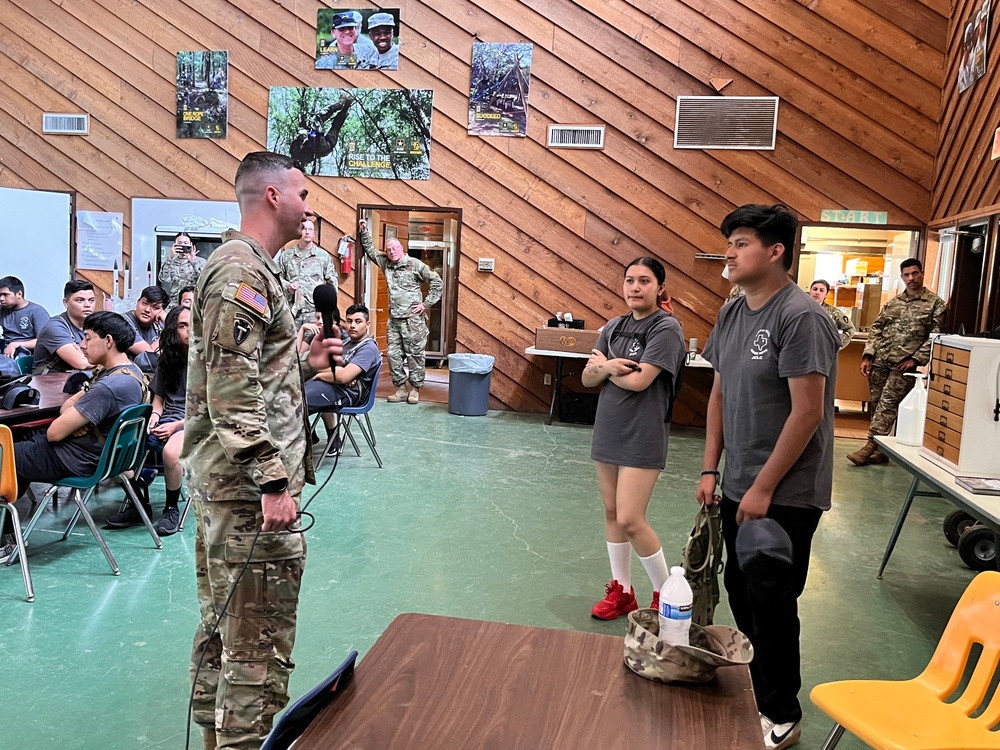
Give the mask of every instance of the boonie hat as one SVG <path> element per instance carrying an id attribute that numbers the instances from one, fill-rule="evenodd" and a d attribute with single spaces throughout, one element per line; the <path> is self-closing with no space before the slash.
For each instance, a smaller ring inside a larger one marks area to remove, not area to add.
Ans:
<path id="1" fill-rule="evenodd" d="M 384 26 L 388 26 L 395 27 L 395 21 L 392 15 L 388 13 L 380 12 L 372 15 L 368 20 L 367 28 L 370 30 L 377 27 Z"/>
<path id="2" fill-rule="evenodd" d="M 784 595 L 791 589 L 793 582 L 793 549 L 790 537 L 777 521 L 771 518 L 763 518 L 743 522 L 739 527 L 735 545 L 737 562 L 746 577 L 754 595 L 765 600 L 779 598 Z"/>
<path id="3" fill-rule="evenodd" d="M 337 29 L 359 25 L 351 13 L 347 12 L 343 13 L 339 13 L 334 16 L 332 20 L 332 28 Z"/>
<path id="4" fill-rule="evenodd" d="M 658 613 L 656 609 L 649 608 L 635 610 L 629 613 L 624 648 L 624 660 L 627 667 L 641 677 L 660 683 L 683 682 L 703 683 L 712 680 L 718 667 L 749 664 L 753 657 L 753 646 L 742 632 L 720 625 L 701 626 L 691 623 L 688 646 L 673 646 L 658 637 Z"/>

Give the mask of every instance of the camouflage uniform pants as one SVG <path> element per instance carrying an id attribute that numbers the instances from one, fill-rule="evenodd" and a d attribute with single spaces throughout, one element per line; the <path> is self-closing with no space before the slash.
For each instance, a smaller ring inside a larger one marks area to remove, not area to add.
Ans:
<path id="1" fill-rule="evenodd" d="M 247 563 L 256 532 L 264 522 L 259 503 L 218 501 L 196 501 L 195 561 L 201 621 L 195 633 L 190 673 L 195 682 L 193 719 L 201 726 L 215 728 L 219 748 L 259 749 L 272 727 L 274 716 L 288 703 L 288 680 L 294 665 L 291 654 L 294 642 L 299 591 L 305 560 L 305 541 L 302 534 L 260 533 Z M 236 587 L 223 619 L 217 619 L 237 577 Z M 209 636 L 218 621 L 218 632 Z"/>
<path id="2" fill-rule="evenodd" d="M 397 387 L 404 385 L 408 379 L 415 388 L 422 387 L 425 377 L 425 353 L 429 330 L 424 315 L 413 315 L 408 318 L 389 318 L 387 325 L 387 355 L 392 382 Z M 404 364 L 408 365 L 409 377 L 404 369 Z"/>
<path id="3" fill-rule="evenodd" d="M 316 321 L 314 309 L 303 309 L 296 314 L 295 317 L 296 330 L 297 330 L 306 324 L 315 324 Z"/>
<path id="4" fill-rule="evenodd" d="M 869 377 L 871 423 L 869 430 L 869 438 L 876 436 L 884 436 L 889 434 L 897 417 L 899 403 L 914 386 L 914 378 L 906 376 L 893 366 L 872 365 Z"/>

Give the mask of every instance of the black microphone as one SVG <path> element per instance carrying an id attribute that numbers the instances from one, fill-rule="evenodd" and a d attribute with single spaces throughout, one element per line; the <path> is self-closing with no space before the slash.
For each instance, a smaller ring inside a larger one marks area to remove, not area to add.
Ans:
<path id="1" fill-rule="evenodd" d="M 334 337 L 333 327 L 335 323 L 339 326 L 340 320 L 337 298 L 337 289 L 329 284 L 320 284 L 313 290 L 313 300 L 315 308 L 322 316 L 323 324 L 323 338 L 330 338 Z M 332 354 L 329 358 L 331 370 L 335 369 L 335 363 Z"/>

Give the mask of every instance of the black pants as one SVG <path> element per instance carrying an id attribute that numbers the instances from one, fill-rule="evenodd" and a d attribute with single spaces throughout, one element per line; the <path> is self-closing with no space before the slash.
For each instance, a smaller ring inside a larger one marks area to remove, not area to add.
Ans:
<path id="1" fill-rule="evenodd" d="M 64 465 L 47 439 L 44 430 L 34 435 L 31 439 L 14 443 L 15 462 L 17 470 L 17 497 L 20 498 L 27 490 L 31 482 L 43 482 L 52 483 L 73 475 Z M 1 533 L 5 535 L 13 532 L 13 522 L 11 513 L 5 514 Z"/>
<path id="2" fill-rule="evenodd" d="M 777 724 L 798 721 L 803 717 L 798 695 L 801 685 L 800 658 L 800 623 L 797 610 L 797 599 L 802 592 L 807 578 L 812 538 L 823 511 L 813 508 L 795 508 L 771 505 L 766 516 L 777 521 L 790 537 L 793 545 L 793 588 L 787 595 L 777 600 L 763 601 L 755 597 L 746 577 L 736 562 L 735 543 L 738 527 L 735 519 L 739 503 L 724 497 L 721 510 L 726 556 L 724 582 L 730 606 L 738 629 L 748 636 L 754 648 L 754 659 L 749 666 L 759 711 Z"/>

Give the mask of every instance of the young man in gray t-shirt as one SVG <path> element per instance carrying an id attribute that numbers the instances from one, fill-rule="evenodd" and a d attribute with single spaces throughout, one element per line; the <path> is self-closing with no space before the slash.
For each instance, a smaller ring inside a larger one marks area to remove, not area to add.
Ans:
<path id="1" fill-rule="evenodd" d="M 709 403 L 703 471 L 697 494 L 700 503 L 720 503 L 717 493 L 718 466 L 724 449 L 726 458 L 720 505 L 727 558 L 724 580 L 736 626 L 750 638 L 756 654 L 750 669 L 767 748 L 787 748 L 799 740 L 802 711 L 797 695 L 801 686 L 797 600 L 806 582 L 812 538 L 823 511 L 830 509 L 835 378 L 839 338 L 830 317 L 788 278 L 798 220 L 783 206 L 746 205 L 729 214 L 720 226 L 728 241 L 726 260 L 730 281 L 743 287 L 746 295 L 728 302 L 721 311 L 704 353 L 716 371 Z M 767 517 L 775 520 L 791 540 L 791 564 L 781 571 L 783 585 L 775 589 L 740 568 L 736 554 L 736 536 L 741 523 Z"/>

